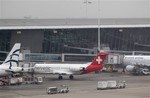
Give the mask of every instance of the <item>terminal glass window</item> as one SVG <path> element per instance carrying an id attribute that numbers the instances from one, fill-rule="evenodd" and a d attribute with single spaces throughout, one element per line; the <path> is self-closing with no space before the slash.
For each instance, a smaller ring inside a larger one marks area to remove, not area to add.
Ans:
<path id="1" fill-rule="evenodd" d="M 43 52 L 50 53 L 87 53 L 88 48 L 89 49 L 92 49 L 97 46 L 97 33 L 96 29 L 59 29 L 57 30 L 46 30 L 44 33 L 43 48 Z"/>
<path id="2" fill-rule="evenodd" d="M 83 28 L 85 29 L 59 29 L 45 30 L 44 33 L 43 48 L 43 52 L 48 53 L 95 53 L 97 48 L 98 30 L 97 28 L 91 28 L 87 29 Z M 150 36 L 150 28 L 101 28 L 100 31 L 100 41 L 101 49 L 106 50 L 112 50 L 131 51 L 149 51 L 150 49 L 149 45 L 150 43 L 149 34 Z"/>
<path id="3" fill-rule="evenodd" d="M 5 51 L 5 52 L 10 50 L 10 44 L 11 36 L 11 32 L 9 31 L 0 31 L 0 52 L 1 50 L 0 55 L 0 60 L 4 60 L 6 56 L 6 53 L 2 52 Z"/>

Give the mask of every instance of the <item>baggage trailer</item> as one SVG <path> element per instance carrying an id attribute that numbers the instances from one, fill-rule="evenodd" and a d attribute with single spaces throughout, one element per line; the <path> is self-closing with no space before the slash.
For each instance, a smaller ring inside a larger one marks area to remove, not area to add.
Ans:
<path id="1" fill-rule="evenodd" d="M 69 90 L 68 86 L 64 85 L 59 86 L 61 87 L 47 87 L 47 94 L 51 94 L 64 93 L 68 93 L 69 91 Z"/>
<path id="2" fill-rule="evenodd" d="M 43 82 L 43 78 L 41 77 L 24 77 L 24 83 L 27 84 L 42 84 Z"/>
<path id="3" fill-rule="evenodd" d="M 22 77 L 15 77 L 8 79 L 10 80 L 9 84 L 12 85 L 21 85 L 24 81 Z"/>
<path id="4" fill-rule="evenodd" d="M 114 81 L 98 81 L 97 91 L 98 90 L 110 89 L 114 89 L 125 88 L 126 86 L 126 82 L 124 81 L 118 81 L 120 82 Z"/>

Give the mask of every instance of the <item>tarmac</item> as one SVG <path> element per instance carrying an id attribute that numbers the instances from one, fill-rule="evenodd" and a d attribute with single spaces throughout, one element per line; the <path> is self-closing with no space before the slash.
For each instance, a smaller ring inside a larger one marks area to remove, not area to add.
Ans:
<path id="1" fill-rule="evenodd" d="M 72 80 L 69 80 L 69 76 L 63 76 L 64 79 L 62 80 L 58 80 L 58 76 L 56 75 L 37 75 L 39 76 L 43 76 L 44 81 L 43 84 L 38 84 L 40 85 L 34 84 L 26 84 L 11 86 L 1 86 L 0 89 L 0 98 L 150 98 L 150 76 L 135 76 L 127 74 L 117 73 L 101 73 L 103 72 L 96 74 L 95 73 L 91 73 L 83 75 L 78 75 L 73 77 L 76 79 Z M 122 89 L 115 89 L 101 90 L 97 90 L 97 85 L 98 81 L 102 81 L 104 80 L 117 80 L 117 81 L 121 80 L 125 80 L 127 84 L 126 88 Z M 48 95 L 46 92 L 46 88 L 49 87 L 59 86 L 62 85 L 68 85 L 69 87 L 69 93 L 58 94 L 54 94 Z"/>

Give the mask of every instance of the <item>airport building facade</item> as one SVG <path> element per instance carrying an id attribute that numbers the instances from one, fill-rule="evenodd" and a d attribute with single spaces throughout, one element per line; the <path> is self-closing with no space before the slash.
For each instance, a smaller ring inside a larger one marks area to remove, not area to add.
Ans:
<path id="1" fill-rule="evenodd" d="M 113 19 L 108 21 L 108 19 L 101 19 L 99 24 L 97 19 L 61 19 L 41 19 L 43 20 L 35 19 L 37 20 L 31 19 L 22 19 L 12 20 L 7 19 L 3 20 L 0 20 L 0 23 L 4 25 L 0 27 L 0 32 L 1 36 L 0 43 L 0 51 L 9 51 L 12 46 L 16 43 L 21 43 L 23 52 L 24 50 L 28 50 L 28 54 L 26 51 L 22 60 L 33 61 L 39 61 L 48 60 L 46 61 L 55 60 L 62 61 L 79 59 L 79 57 L 77 56 L 73 57 L 73 55 L 64 56 L 60 55 L 65 53 L 65 54 L 69 53 L 74 54 L 97 54 L 98 50 L 98 43 L 100 43 L 100 49 L 103 50 L 127 51 L 149 51 L 150 46 L 149 48 L 150 41 L 149 36 L 150 28 L 149 24 L 150 20 L 148 19 Z M 91 59 L 87 58 L 86 60 L 84 55 L 81 57 L 80 55 L 80 60 L 87 61 L 91 61 Z M 5 59 L 6 54 L 1 53 L 1 60 Z M 46 54 L 57 54 L 55 55 L 45 55 Z M 45 53 L 44 55 L 39 53 Z M 14 24 L 10 26 L 9 25 L 9 24 Z M 92 55 L 90 58 L 94 57 Z M 114 21 L 116 22 L 111 22 Z M 35 25 L 30 25 L 33 24 Z"/>
<path id="2" fill-rule="evenodd" d="M 23 48 L 31 50 L 32 53 L 54 53 L 58 54 L 63 53 L 73 53 L 86 54 L 90 52 L 93 53 L 97 49 L 98 45 L 98 28 L 88 28 L 70 29 L 65 28 L 67 29 L 40 29 L 18 30 L 1 30 L 0 33 L 0 50 L 3 51 L 9 51 L 11 47 L 14 43 L 19 42 L 21 43 Z M 149 48 L 150 41 L 149 36 L 150 28 L 148 27 L 142 27 L 138 28 L 100 28 L 100 39 L 101 49 L 104 50 L 110 50 L 129 51 L 150 51 L 150 46 Z M 91 48 L 91 51 L 87 51 L 90 50 Z"/>
<path id="3" fill-rule="evenodd" d="M 150 43 L 149 39 L 150 25 L 150 11 L 149 13 L 150 8 L 150 4 L 149 0 L 120 0 L 122 1 L 116 0 L 42 0 L 44 1 L 38 0 L 20 0 L 22 1 L 14 0 L 0 0 L 0 51 L 9 51 L 14 44 L 14 43 L 18 42 L 22 44 L 22 50 L 31 50 L 31 53 L 45 53 L 56 54 L 67 53 L 90 54 L 97 54 L 98 45 L 100 42 L 100 49 L 107 50 L 130 51 L 150 51 L 149 45 Z M 98 28 L 100 28 L 100 33 L 98 33 Z"/>

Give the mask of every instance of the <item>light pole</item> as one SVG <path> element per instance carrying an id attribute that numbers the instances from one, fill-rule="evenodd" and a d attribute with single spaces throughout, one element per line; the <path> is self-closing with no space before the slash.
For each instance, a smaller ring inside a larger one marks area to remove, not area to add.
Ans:
<path id="1" fill-rule="evenodd" d="M 101 0 L 98 0 L 98 50 L 99 52 L 101 48 L 100 45 L 100 14 L 99 16 L 100 8 L 100 3 L 99 5 L 100 1 Z"/>
<path id="2" fill-rule="evenodd" d="M 135 45 L 139 44 L 136 42 L 134 42 L 132 55 L 135 55 Z"/>
<path id="3" fill-rule="evenodd" d="M 138 44 L 137 42 L 134 42 L 133 49 L 134 52 L 135 50 L 135 45 L 139 45 Z"/>
<path id="4" fill-rule="evenodd" d="M 87 19 L 87 7 L 88 5 L 87 4 L 91 4 L 93 2 L 86 0 L 84 0 L 84 4 L 86 4 L 86 17 Z"/>

